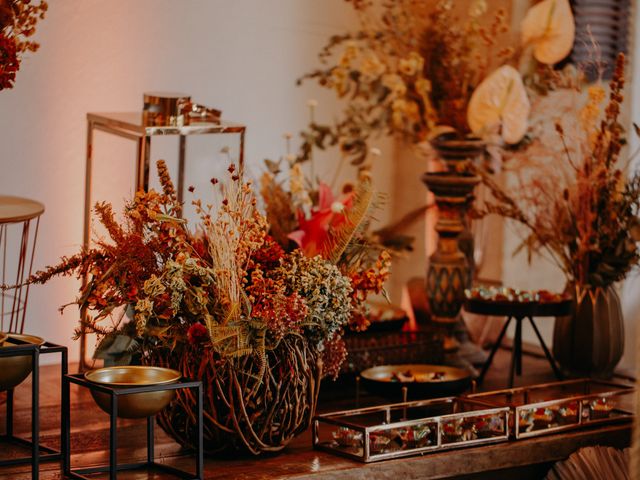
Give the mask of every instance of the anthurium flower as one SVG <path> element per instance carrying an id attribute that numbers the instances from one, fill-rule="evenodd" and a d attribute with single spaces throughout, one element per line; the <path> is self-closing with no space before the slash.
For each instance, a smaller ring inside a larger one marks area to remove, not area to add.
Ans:
<path id="1" fill-rule="evenodd" d="M 483 137 L 488 133 L 499 128 L 502 139 L 509 144 L 517 144 L 524 136 L 528 127 L 528 118 L 530 110 L 530 103 L 521 77 L 518 71 L 509 65 L 504 65 L 496 70 L 483 80 L 473 93 L 470 100 L 467 112 L 467 119 L 469 126 L 474 134 Z"/>
<path id="2" fill-rule="evenodd" d="M 313 207 L 308 219 L 301 208 L 297 210 L 298 224 L 299 229 L 291 233 L 287 236 L 296 243 L 306 256 L 311 257 L 323 254 L 325 246 L 330 234 L 330 230 L 339 228 L 347 221 L 346 212 L 352 205 L 353 197 L 353 193 L 349 193 L 340 200 L 336 200 L 329 186 L 321 182 L 319 186 L 319 196 L 318 205 Z"/>
<path id="3" fill-rule="evenodd" d="M 533 54 L 535 59 L 542 63 L 551 65 L 557 63 L 563 59 L 570 53 L 574 43 L 575 35 L 575 24 L 569 0 L 544 0 L 529 8 L 521 24 L 522 44 L 533 46 Z"/>

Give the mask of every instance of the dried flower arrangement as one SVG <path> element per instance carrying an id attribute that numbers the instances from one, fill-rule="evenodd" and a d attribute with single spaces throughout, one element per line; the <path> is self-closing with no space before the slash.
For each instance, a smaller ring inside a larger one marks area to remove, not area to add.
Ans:
<path id="1" fill-rule="evenodd" d="M 303 136 L 306 145 L 330 146 L 336 144 L 357 164 L 363 163 L 368 153 L 367 143 L 374 133 L 398 133 L 415 144 L 446 133 L 461 138 L 472 135 L 506 144 L 518 144 L 526 134 L 530 106 L 527 92 L 518 68 L 525 52 L 531 52 L 538 65 L 548 68 L 568 55 L 573 44 L 575 27 L 568 0 L 543 0 L 529 10 L 521 25 L 521 43 L 513 42 L 505 12 L 501 8 L 490 15 L 486 0 L 463 2 L 469 8 L 463 14 L 452 0 L 441 0 L 436 3 L 413 0 L 382 2 L 371 0 L 347 0 L 354 8 L 360 24 L 358 31 L 332 37 L 320 54 L 320 61 L 329 66 L 312 72 L 301 79 L 316 79 L 321 86 L 334 90 L 338 96 L 347 100 L 344 117 L 334 126 L 313 125 Z M 303 145 L 301 157 L 307 152 Z"/>
<path id="2" fill-rule="evenodd" d="M 292 205 L 278 201 L 282 195 L 308 195 L 303 187 L 288 194 L 267 174 L 263 177 L 262 190 L 266 202 L 267 216 L 260 213 L 250 180 L 244 183 L 233 165 L 229 168 L 231 180 L 220 187 L 224 196 L 217 212 L 193 200 L 201 220 L 195 232 L 189 231 L 186 221 L 180 219 L 181 208 L 164 163 L 160 160 L 158 167 L 163 191 L 139 192 L 125 210 L 125 225 L 117 224 L 110 204 L 98 203 L 95 212 L 111 238 L 101 240 L 91 249 L 63 259 L 62 263 L 35 274 L 29 279 L 29 283 L 44 283 L 54 276 L 75 274 L 90 277 L 76 303 L 93 313 L 82 326 L 103 337 L 126 331 L 145 341 L 172 348 L 179 343 L 208 341 L 222 358 L 256 354 L 262 356 L 286 335 L 304 335 L 319 350 L 331 343 L 341 343 L 342 330 L 355 314 L 360 316 L 368 291 L 380 292 L 389 272 L 389 255 L 383 251 L 372 261 L 359 235 L 371 212 L 373 194 L 369 180 L 364 180 L 341 203 L 337 212 L 334 203 L 325 208 L 312 207 L 308 221 L 301 207 L 296 213 L 299 223 L 284 238 L 281 233 L 286 218 L 281 214 Z M 324 361 L 324 375 L 335 375 L 344 357 Z M 129 324 L 122 307 L 127 307 L 134 320 Z M 320 206 L 327 202 L 324 185 Z M 292 174 L 291 184 L 295 185 L 299 178 Z M 107 318 L 114 322 L 103 326 Z"/>
<path id="3" fill-rule="evenodd" d="M 230 166 L 228 182 L 211 181 L 222 192 L 218 209 L 193 201 L 200 220 L 194 232 L 180 216 L 182 208 L 163 162 L 157 164 L 163 191 L 139 191 L 125 209 L 123 224 L 117 223 L 110 204 L 100 203 L 94 209 L 109 238 L 97 240 L 95 246 L 31 276 L 29 283 L 43 283 L 57 275 L 74 275 L 88 279 L 75 303 L 87 312 L 79 328 L 97 334 L 104 349 L 117 337 L 127 335 L 134 339 L 130 349 L 139 348 L 143 362 L 179 368 L 185 375 L 205 381 L 206 446 L 209 451 L 242 448 L 257 453 L 282 449 L 294 435 L 306 429 L 313 415 L 321 376 L 336 376 L 347 353 L 341 336 L 352 321 L 360 328 L 367 293 L 380 290 L 389 272 L 389 256 L 381 251 L 373 260 L 361 236 L 375 198 L 369 180 L 363 179 L 337 210 L 333 201 L 326 211 L 326 189 L 319 207 L 306 202 L 307 189 L 294 187 L 299 178 L 292 174 L 292 193 L 284 192 L 271 176 L 263 178 L 267 215 L 261 213 L 250 181 L 244 181 L 234 166 Z M 160 424 L 183 444 L 193 444 L 193 399 L 187 391 L 161 415 Z M 278 208 L 290 211 L 292 218 L 278 218 Z M 289 205 L 288 195 L 301 201 Z"/>
<path id="4" fill-rule="evenodd" d="M 350 326 L 353 331 L 364 331 L 369 325 L 366 298 L 370 292 L 378 294 L 383 292 L 383 285 L 389 273 L 390 255 L 377 238 L 373 238 L 368 232 L 371 218 L 369 214 L 380 202 L 380 196 L 373 191 L 368 171 L 361 170 L 357 182 L 343 185 L 340 199 L 334 196 L 330 186 L 320 180 L 314 181 L 305 174 L 300 160 L 291 154 L 276 164 L 269 162 L 271 169 L 261 176 L 261 193 L 264 200 L 267 218 L 273 237 L 283 249 L 290 250 L 292 245 L 309 257 L 319 255 L 337 266 L 343 274 L 349 278 L 353 288 L 350 297 L 351 309 Z M 280 172 L 282 163 L 286 172 Z"/>
<path id="5" fill-rule="evenodd" d="M 39 44 L 30 38 L 35 34 L 37 21 L 44 19 L 48 6 L 47 1 L 41 0 L 37 4 L 28 0 L 0 0 L 0 90 L 13 88 L 16 75 L 19 69 L 23 54 L 27 52 L 34 52 L 38 50 Z"/>
<path id="6" fill-rule="evenodd" d="M 589 86 L 587 102 L 581 110 L 577 125 L 567 125 L 573 119 L 568 115 L 554 125 L 562 148 L 559 160 L 552 169 L 537 169 L 530 176 L 518 178 L 518 184 L 508 192 L 486 175 L 485 182 L 491 189 L 494 199 L 486 203 L 481 214 L 496 213 L 514 220 L 527 227 L 528 233 L 521 246 L 530 252 L 546 253 L 565 274 L 569 282 L 588 288 L 606 287 L 624 278 L 628 272 L 640 259 L 637 244 L 640 239 L 640 223 L 638 216 L 640 205 L 640 174 L 627 172 L 630 159 L 621 162 L 620 155 L 624 140 L 619 118 L 623 96 L 625 57 L 619 53 L 609 89 L 608 104 L 603 105 L 607 95 L 601 83 Z M 558 155 L 552 150 L 546 150 L 551 159 Z"/>

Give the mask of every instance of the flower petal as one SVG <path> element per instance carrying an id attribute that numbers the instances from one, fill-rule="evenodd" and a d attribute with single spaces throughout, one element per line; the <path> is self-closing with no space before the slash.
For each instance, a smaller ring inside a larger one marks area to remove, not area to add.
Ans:
<path id="1" fill-rule="evenodd" d="M 542 63 L 551 65 L 557 63 L 563 59 L 570 53 L 574 43 L 575 35 L 575 24 L 570 5 L 568 0 L 543 0 L 529 9 L 521 24 L 522 43 L 533 45 L 533 54 L 535 59 Z"/>
<path id="2" fill-rule="evenodd" d="M 484 136 L 489 132 L 499 127 L 504 141 L 509 144 L 518 143 L 524 136 L 528 127 L 528 118 L 530 110 L 530 105 L 522 79 L 518 71 L 511 66 L 505 65 L 496 70 L 483 80 L 473 93 L 469 103 L 467 114 L 467 120 L 473 133 L 479 136 Z"/>

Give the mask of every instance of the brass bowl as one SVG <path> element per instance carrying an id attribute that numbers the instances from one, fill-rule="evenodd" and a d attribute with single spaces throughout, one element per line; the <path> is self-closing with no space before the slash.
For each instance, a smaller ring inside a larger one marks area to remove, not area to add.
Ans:
<path id="1" fill-rule="evenodd" d="M 148 366 L 117 366 L 115 367 L 107 367 L 89 371 L 84 374 L 86 380 L 98 384 L 121 389 L 135 387 L 174 384 L 181 379 L 181 373 L 175 370 L 164 368 Z M 167 406 L 175 397 L 175 390 L 149 392 L 118 396 L 117 416 L 121 418 L 141 418 L 153 416 Z M 111 399 L 109 394 L 97 391 L 90 390 L 95 401 L 104 412 L 111 413 Z"/>
<path id="2" fill-rule="evenodd" d="M 8 357 L 0 357 L 0 391 L 6 391 L 14 388 L 23 382 L 29 375 L 33 368 L 31 355 L 17 355 Z M 12 342 L 13 339 L 37 345 L 43 345 L 44 339 L 32 335 L 8 333 L 6 334 L 0 334 L 0 348 L 12 347 L 22 345 L 18 342 Z"/>

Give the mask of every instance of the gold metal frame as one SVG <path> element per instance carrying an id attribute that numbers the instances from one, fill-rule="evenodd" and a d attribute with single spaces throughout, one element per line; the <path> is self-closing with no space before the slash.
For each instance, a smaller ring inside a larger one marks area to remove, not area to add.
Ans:
<path id="1" fill-rule="evenodd" d="M 143 116 L 143 112 L 126 112 L 122 113 L 87 113 L 87 136 L 86 159 L 84 213 L 83 246 L 86 250 L 90 246 L 91 212 L 92 196 L 93 139 L 94 131 L 98 130 L 135 141 L 137 146 L 135 185 L 137 190 L 142 189 L 147 191 L 149 184 L 151 137 L 156 136 L 174 135 L 179 137 L 177 190 L 178 200 L 182 202 L 184 191 L 184 178 L 186 147 L 186 137 L 192 135 L 215 134 L 239 134 L 239 168 L 242 173 L 244 165 L 244 144 L 246 129 L 244 125 L 221 121 L 215 122 L 197 122 L 181 126 L 175 125 L 146 125 Z M 80 337 L 80 371 L 85 370 L 90 364 L 90 359 L 86 359 L 87 351 L 87 338 L 84 330 Z M 82 311 L 80 316 L 84 317 L 86 312 Z"/>

